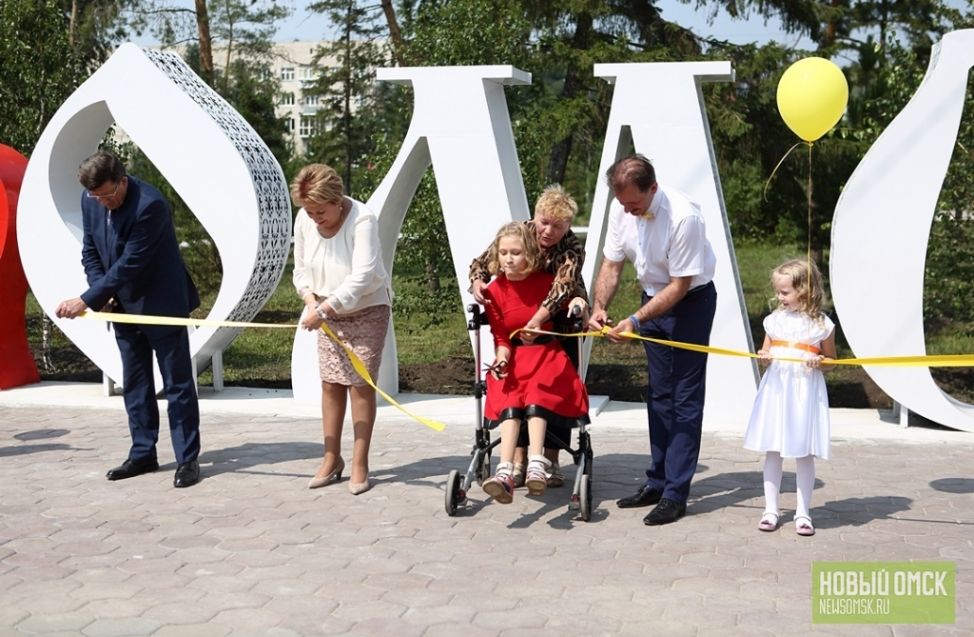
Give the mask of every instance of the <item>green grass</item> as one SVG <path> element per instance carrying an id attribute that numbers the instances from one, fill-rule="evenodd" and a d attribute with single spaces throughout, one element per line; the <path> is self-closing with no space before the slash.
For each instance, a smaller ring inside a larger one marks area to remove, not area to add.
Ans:
<path id="1" fill-rule="evenodd" d="M 800 257 L 804 255 L 803 249 L 793 245 L 762 245 L 751 243 L 743 243 L 735 246 L 735 252 L 747 310 L 754 326 L 754 318 L 758 318 L 758 324 L 771 309 L 773 294 L 770 281 L 770 274 L 772 270 L 787 259 Z M 756 342 L 761 335 L 755 331 L 754 335 Z"/>
<path id="2" fill-rule="evenodd" d="M 974 334 L 966 333 L 955 327 L 945 329 L 937 333 L 936 338 L 927 343 L 928 354 L 953 354 L 970 353 L 974 352 Z"/>
<path id="3" fill-rule="evenodd" d="M 292 345 L 294 334 L 293 330 L 277 329 L 255 329 L 243 329 L 224 354 L 224 381 L 228 384 L 251 386 L 256 384 L 260 386 L 269 385 L 290 387 L 290 366 Z M 303 306 L 294 289 L 291 277 L 292 264 L 290 260 L 286 270 L 274 293 L 253 321 L 281 324 L 287 323 L 296 324 Z M 214 292 L 201 299 L 203 308 L 211 308 L 216 296 Z M 201 384 L 212 384 L 212 375 L 209 370 L 200 375 Z M 206 314 L 198 309 L 193 315 L 201 317 Z"/>
<path id="4" fill-rule="evenodd" d="M 424 299 L 431 296 L 418 276 L 394 276 L 394 287 L 393 319 L 400 364 L 432 363 L 456 356 L 472 357 L 467 326 L 467 317 L 456 302 L 456 295 L 452 302 L 445 302 L 433 313 L 409 301 L 411 299 Z M 443 285 L 453 285 L 452 281 L 443 280 Z"/>

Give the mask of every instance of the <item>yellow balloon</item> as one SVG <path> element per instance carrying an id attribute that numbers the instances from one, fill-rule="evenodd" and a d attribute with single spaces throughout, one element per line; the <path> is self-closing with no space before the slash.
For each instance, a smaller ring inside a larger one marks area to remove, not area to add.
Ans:
<path id="1" fill-rule="evenodd" d="M 845 111 L 848 99 L 848 84 L 842 71 L 831 61 L 818 57 L 808 57 L 793 63 L 782 75 L 777 88 L 777 103 L 779 111 L 785 123 L 794 133 L 807 142 L 814 142 L 830 130 L 839 120 Z"/>

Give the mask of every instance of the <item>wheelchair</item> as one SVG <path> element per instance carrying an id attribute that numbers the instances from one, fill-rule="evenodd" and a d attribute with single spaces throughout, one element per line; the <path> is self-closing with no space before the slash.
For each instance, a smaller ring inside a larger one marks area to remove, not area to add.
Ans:
<path id="1" fill-rule="evenodd" d="M 464 473 L 454 469 L 448 475 L 445 492 L 445 511 L 451 517 L 468 502 L 467 495 L 474 481 L 480 485 L 491 476 L 491 451 L 500 444 L 500 437 L 491 440 L 489 423 L 483 414 L 483 399 L 486 393 L 486 381 L 481 377 L 482 365 L 480 346 L 480 328 L 487 323 L 487 319 L 479 304 L 470 304 L 467 309 L 470 314 L 467 331 L 473 332 L 475 372 L 473 395 L 475 399 L 475 419 L 476 427 L 469 465 Z M 593 452 L 586 423 L 578 422 L 571 428 L 577 428 L 577 447 L 573 449 L 558 433 L 568 432 L 566 438 L 570 439 L 571 429 L 567 427 L 547 427 L 544 446 L 569 452 L 577 468 L 568 509 L 569 513 L 576 515 L 583 521 L 590 521 L 592 509 L 591 489 Z M 581 340 L 576 338 L 573 345 L 581 353 Z M 577 368 L 578 356 L 571 357 Z M 580 328 L 580 319 L 573 317 Z M 522 422 L 522 430 L 526 429 L 526 423 Z"/>

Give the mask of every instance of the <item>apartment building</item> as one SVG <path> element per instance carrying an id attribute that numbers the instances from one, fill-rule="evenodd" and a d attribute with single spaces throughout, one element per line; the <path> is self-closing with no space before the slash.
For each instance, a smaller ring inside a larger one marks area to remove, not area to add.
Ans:
<path id="1" fill-rule="evenodd" d="M 323 43 L 319 41 L 294 41 L 275 43 L 272 50 L 271 73 L 279 80 L 280 88 L 275 110 L 278 117 L 284 118 L 290 137 L 294 145 L 296 156 L 304 155 L 307 139 L 316 132 L 316 112 L 324 106 L 321 100 L 308 92 L 318 77 L 320 66 L 315 66 L 313 62 L 316 51 Z M 225 49 L 218 47 L 213 50 L 214 65 L 220 67 L 225 59 Z M 179 46 L 166 49 L 181 56 L 185 56 L 185 47 Z M 330 61 L 326 57 L 319 64 L 327 66 Z"/>
<path id="2" fill-rule="evenodd" d="M 280 83 L 280 94 L 276 109 L 278 116 L 284 118 L 295 147 L 296 154 L 300 155 L 304 153 L 306 140 L 316 132 L 316 113 L 323 105 L 319 103 L 319 98 L 306 92 L 316 80 L 320 69 L 313 64 L 314 55 L 321 42 L 313 41 L 294 41 L 290 42 L 275 43 L 273 51 L 272 72 Z M 328 60 L 324 59 L 320 63 L 327 66 Z"/>

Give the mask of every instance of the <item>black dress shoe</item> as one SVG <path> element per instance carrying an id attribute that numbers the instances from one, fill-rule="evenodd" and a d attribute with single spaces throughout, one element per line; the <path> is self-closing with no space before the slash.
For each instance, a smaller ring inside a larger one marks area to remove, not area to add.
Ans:
<path id="1" fill-rule="evenodd" d="M 121 465 L 111 469 L 107 472 L 106 476 L 109 481 L 121 480 L 156 471 L 159 467 L 157 459 L 147 457 L 139 459 L 127 459 Z"/>
<path id="2" fill-rule="evenodd" d="M 685 515 L 686 511 L 686 504 L 677 502 L 666 498 L 662 498 L 659 503 L 643 520 L 645 525 L 659 525 L 668 524 L 676 521 Z"/>
<path id="3" fill-rule="evenodd" d="M 643 486 L 636 494 L 619 499 L 616 503 L 619 508 L 630 508 L 643 507 L 655 504 L 661 501 L 662 493 L 659 489 Z"/>
<path id="4" fill-rule="evenodd" d="M 192 486 L 199 482 L 200 478 L 200 470 L 198 461 L 192 461 L 178 465 L 174 478 L 174 487 L 181 488 Z"/>

